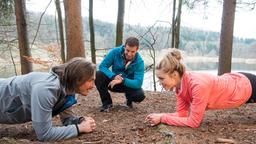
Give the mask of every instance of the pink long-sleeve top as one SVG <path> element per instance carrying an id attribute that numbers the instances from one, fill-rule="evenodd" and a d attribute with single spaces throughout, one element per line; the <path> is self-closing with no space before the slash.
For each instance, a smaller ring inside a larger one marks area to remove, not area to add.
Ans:
<path id="1" fill-rule="evenodd" d="M 252 88 L 249 79 L 243 75 L 239 73 L 229 73 L 219 76 L 215 76 L 210 74 L 197 72 L 185 72 L 182 78 L 181 83 L 181 87 L 178 89 L 176 89 L 176 93 L 177 103 L 176 109 L 177 109 L 175 113 L 168 113 L 164 114 L 161 118 L 161 122 L 170 125 L 183 126 L 198 127 L 202 121 L 205 110 L 210 109 L 219 109 L 234 108 L 238 107 L 246 102 L 250 97 L 252 92 Z"/>

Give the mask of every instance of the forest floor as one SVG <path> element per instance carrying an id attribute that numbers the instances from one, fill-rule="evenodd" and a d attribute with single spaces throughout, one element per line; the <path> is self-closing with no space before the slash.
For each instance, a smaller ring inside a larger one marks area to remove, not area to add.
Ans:
<path id="1" fill-rule="evenodd" d="M 98 112 L 101 104 L 98 92 L 94 89 L 87 97 L 78 97 L 78 103 L 75 107 L 75 111 L 78 115 L 85 116 L 91 116 L 96 120 L 97 126 L 96 131 L 70 139 L 56 142 L 48 142 L 51 143 L 58 143 L 62 144 L 66 143 L 97 144 L 144 144 L 152 144 L 150 143 L 163 144 L 173 143 L 180 144 L 201 144 L 224 143 L 222 140 L 227 140 L 226 143 L 246 144 L 256 144 L 256 104 L 248 104 L 236 109 L 224 110 L 215 110 L 207 111 L 204 119 L 200 127 L 195 129 L 187 127 L 183 127 L 169 126 L 161 124 L 154 127 L 149 126 L 144 120 L 147 114 L 155 112 L 175 112 L 175 97 L 169 93 L 165 92 L 145 92 L 146 98 L 141 104 L 134 104 L 134 109 L 127 109 L 123 107 L 118 107 L 114 108 L 107 113 Z M 37 139 L 32 127 L 31 122 L 23 124 L 15 125 L 0 125 L 0 144 L 31 143 L 40 143 Z M 124 103 L 125 99 L 123 94 L 116 93 L 112 93 L 112 98 L 115 105 Z M 54 124 L 60 124 L 58 117 L 53 119 Z"/>

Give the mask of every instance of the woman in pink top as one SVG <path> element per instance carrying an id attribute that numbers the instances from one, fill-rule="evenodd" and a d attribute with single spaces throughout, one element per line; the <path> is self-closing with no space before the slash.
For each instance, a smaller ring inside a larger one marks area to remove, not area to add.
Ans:
<path id="1" fill-rule="evenodd" d="M 205 110 L 210 109 L 218 109 L 235 108 L 240 106 L 245 103 L 252 102 L 256 102 L 256 76 L 252 74 L 248 73 L 227 73 L 220 76 L 216 76 L 209 74 L 197 72 L 191 72 L 185 71 L 185 66 L 180 62 L 181 56 L 180 51 L 176 49 L 172 49 L 160 62 L 156 67 L 156 74 L 161 84 L 165 90 L 174 90 L 176 94 L 177 104 L 177 109 L 175 113 L 153 113 L 148 115 L 145 120 L 149 122 L 152 126 L 156 125 L 160 123 L 164 123 L 169 125 L 182 126 L 187 126 L 195 128 L 199 126 L 203 118 Z"/>

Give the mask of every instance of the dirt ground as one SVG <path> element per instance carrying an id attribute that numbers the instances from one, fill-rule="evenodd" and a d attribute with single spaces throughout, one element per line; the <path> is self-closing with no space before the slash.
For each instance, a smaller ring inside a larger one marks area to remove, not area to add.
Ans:
<path id="1" fill-rule="evenodd" d="M 163 125 L 163 124 L 153 127 L 149 126 L 148 124 L 144 123 L 144 119 L 147 114 L 154 112 L 175 112 L 175 97 L 169 93 L 165 92 L 162 93 L 158 92 L 146 92 L 146 98 L 141 104 L 134 104 L 134 109 L 128 109 L 121 107 L 112 109 L 110 112 L 106 113 L 99 112 L 100 100 L 97 90 L 93 90 L 87 97 L 79 97 L 78 103 L 75 107 L 75 111 L 78 115 L 85 116 L 91 116 L 97 121 L 97 128 L 95 132 L 84 134 L 78 137 L 66 140 L 55 142 L 48 142 L 51 143 L 63 143 L 100 144 L 152 144 L 150 143 L 163 144 L 173 143 L 180 144 L 205 144 L 220 143 L 219 139 L 228 139 L 231 143 L 244 144 L 256 144 L 256 104 L 249 104 L 236 109 L 207 111 L 204 119 L 200 127 L 195 129 L 187 127 L 180 127 Z M 40 143 L 36 138 L 36 136 L 30 123 L 15 125 L 0 125 L 0 144 L 31 143 Z M 112 98 L 115 104 L 123 104 L 125 100 L 124 94 L 112 93 Z M 58 118 L 54 118 L 54 124 L 59 124 Z"/>

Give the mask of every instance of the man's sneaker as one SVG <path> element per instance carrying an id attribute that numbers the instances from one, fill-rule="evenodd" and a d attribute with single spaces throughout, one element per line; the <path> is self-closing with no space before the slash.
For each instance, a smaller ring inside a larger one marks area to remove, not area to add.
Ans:
<path id="1" fill-rule="evenodd" d="M 103 106 L 102 106 L 100 110 L 100 112 L 109 112 L 109 109 L 113 107 L 113 105 L 111 104 Z"/>
<path id="2" fill-rule="evenodd" d="M 129 101 L 127 100 L 126 104 L 128 108 L 133 108 L 133 106 L 132 101 Z"/>
<path id="3" fill-rule="evenodd" d="M 120 104 L 115 105 L 114 108 L 117 110 L 128 110 L 133 108 L 132 104 L 129 103 L 129 105 L 127 105 L 127 101 L 126 103 Z"/>

